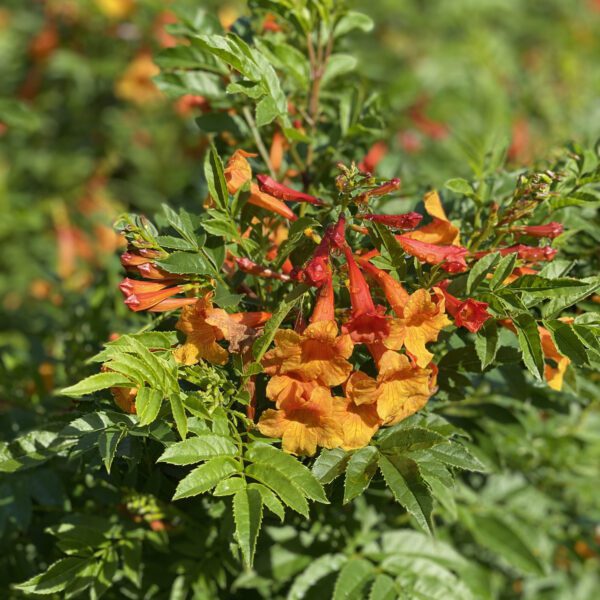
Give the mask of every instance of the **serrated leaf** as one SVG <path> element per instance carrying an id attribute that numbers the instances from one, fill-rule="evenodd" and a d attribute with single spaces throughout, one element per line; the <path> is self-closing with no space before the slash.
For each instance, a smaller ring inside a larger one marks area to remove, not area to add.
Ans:
<path id="1" fill-rule="evenodd" d="M 398 592 L 394 580 L 386 574 L 380 573 L 375 578 L 369 596 L 369 600 L 396 600 L 398 597 Z"/>
<path id="2" fill-rule="evenodd" d="M 502 258 L 499 262 L 489 283 L 490 290 L 494 291 L 498 289 L 513 271 L 518 257 L 516 253 L 512 253 Z"/>
<path id="3" fill-rule="evenodd" d="M 245 472 L 248 476 L 265 485 L 273 491 L 281 500 L 286 505 L 305 517 L 308 517 L 309 509 L 305 496 L 298 490 L 291 480 L 279 471 L 272 469 L 269 464 L 255 462 L 247 467 Z"/>
<path id="4" fill-rule="evenodd" d="M 298 303 L 300 299 L 310 287 L 304 284 L 300 284 L 281 302 L 278 309 L 271 317 L 264 327 L 263 334 L 254 343 L 252 348 L 255 361 L 260 362 L 273 340 L 275 335 L 281 324 L 293 307 Z"/>
<path id="5" fill-rule="evenodd" d="M 143 387 L 139 389 L 135 399 L 136 413 L 139 419 L 139 423 L 143 426 L 151 424 L 157 417 L 161 407 L 163 399 L 163 393 L 159 390 L 152 389 L 147 387 Z"/>
<path id="6" fill-rule="evenodd" d="M 301 600 L 305 597 L 307 592 L 321 580 L 332 573 L 337 572 L 348 559 L 342 554 L 324 554 L 311 562 L 309 566 L 299 575 L 295 579 L 288 593 L 287 600 Z"/>
<path id="7" fill-rule="evenodd" d="M 329 450 L 323 449 L 313 464 L 312 471 L 315 476 L 322 484 L 326 484 L 330 483 L 339 476 L 344 473 L 347 464 L 350 457 L 350 454 L 340 448 Z"/>
<path id="8" fill-rule="evenodd" d="M 379 445 L 383 452 L 395 454 L 405 453 L 427 448 L 443 443 L 447 442 L 447 438 L 439 433 L 435 431 L 421 427 L 413 427 L 411 428 L 401 428 L 385 436 L 382 440 Z"/>
<path id="9" fill-rule="evenodd" d="M 178 485 L 172 500 L 177 500 L 194 496 L 207 492 L 218 484 L 223 479 L 239 471 L 239 465 L 231 457 L 225 456 L 221 456 L 212 459 L 191 471 Z"/>
<path id="10" fill-rule="evenodd" d="M 377 470 L 377 462 L 379 455 L 379 450 L 373 446 L 367 446 L 353 453 L 348 461 L 345 478 L 343 504 L 347 503 L 364 492 Z"/>
<path id="11" fill-rule="evenodd" d="M 282 523 L 284 521 L 285 513 L 285 509 L 283 505 L 272 490 L 261 484 L 257 483 L 252 483 L 248 485 L 248 489 L 252 489 L 256 490 L 260 493 L 264 505 L 279 518 Z"/>
<path id="12" fill-rule="evenodd" d="M 574 288 L 579 288 L 583 287 L 581 281 L 576 279 L 563 277 L 551 279 L 537 275 L 524 275 L 519 277 L 508 285 L 507 289 L 515 291 L 525 292 L 531 295 L 541 295 L 545 297 L 550 298 L 563 295 L 567 292 L 572 292 Z"/>
<path id="13" fill-rule="evenodd" d="M 588 356 L 584 345 L 574 331 L 572 326 L 564 322 L 557 320 L 545 320 L 544 325 L 550 332 L 552 338 L 559 352 L 570 359 L 575 364 L 580 366 L 588 363 Z"/>
<path id="14" fill-rule="evenodd" d="M 251 568 L 253 564 L 257 541 L 261 526 L 263 513 L 262 495 L 255 489 L 244 488 L 238 491 L 233 498 L 233 512 L 236 529 L 236 537 L 240 546 L 246 567 Z"/>
<path id="15" fill-rule="evenodd" d="M 181 396 L 178 394 L 170 394 L 169 400 L 174 420 L 179 434 L 182 440 L 185 440 L 188 428 L 184 405 Z"/>
<path id="16" fill-rule="evenodd" d="M 466 288 L 466 294 L 470 295 L 474 292 L 500 258 L 500 254 L 497 252 L 486 255 L 476 262 L 470 271 L 467 279 Z"/>
<path id="17" fill-rule="evenodd" d="M 170 464 L 183 465 L 188 465 L 220 456 L 236 456 L 238 453 L 238 449 L 234 442 L 230 438 L 220 435 L 207 433 L 196 437 L 192 437 L 180 442 L 173 444 L 166 448 L 158 460 L 158 462 L 165 462 Z"/>
<path id="18" fill-rule="evenodd" d="M 254 462 L 262 462 L 271 465 L 273 469 L 279 470 L 287 477 L 309 498 L 322 503 L 329 503 L 322 486 L 310 470 L 306 467 L 296 458 L 270 445 L 259 442 L 255 442 L 249 446 L 246 456 L 247 459 Z"/>
<path id="19" fill-rule="evenodd" d="M 544 318 L 553 318 L 559 315 L 565 309 L 583 300 L 600 288 L 600 277 L 592 277 L 581 280 L 583 287 L 577 288 L 561 297 L 550 300 L 543 308 L 542 313 Z"/>
<path id="20" fill-rule="evenodd" d="M 361 600 L 365 597 L 362 592 L 365 586 L 375 573 L 375 569 L 372 563 L 365 559 L 361 558 L 351 558 L 341 569 L 334 588 L 333 600 Z"/>
<path id="21" fill-rule="evenodd" d="M 512 318 L 513 322 L 517 330 L 517 334 L 520 348 L 522 353 L 523 361 L 530 372 L 539 381 L 543 380 L 544 370 L 544 360 L 539 331 L 536 320 L 529 313 L 523 313 Z"/>
<path id="22" fill-rule="evenodd" d="M 447 443 L 428 449 L 427 453 L 444 463 L 465 470 L 482 472 L 486 471 L 485 466 L 468 451 L 463 445 L 456 443 Z"/>
<path id="23" fill-rule="evenodd" d="M 119 444 L 126 434 L 126 429 L 120 429 L 118 430 L 107 430 L 101 432 L 98 438 L 98 451 L 108 473 L 110 474 L 111 467 Z"/>
<path id="24" fill-rule="evenodd" d="M 14 586 L 15 588 L 27 593 L 42 594 L 51 594 L 60 592 L 82 571 L 95 562 L 94 558 L 67 557 L 59 560 L 54 563 L 43 573 L 35 576 L 27 581 Z"/>
<path id="25" fill-rule="evenodd" d="M 497 324 L 494 319 L 488 319 L 480 331 L 476 334 L 475 341 L 475 350 L 481 362 L 482 371 L 492 364 L 497 354 L 499 338 Z"/>
<path id="26" fill-rule="evenodd" d="M 107 372 L 105 373 L 99 373 L 86 378 L 74 385 L 60 390 L 59 394 L 72 397 L 80 397 L 98 391 L 112 387 L 133 387 L 132 382 L 121 374 Z"/>
<path id="27" fill-rule="evenodd" d="M 218 497 L 234 495 L 241 490 L 246 489 L 246 481 L 241 477 L 236 477 L 234 476 L 227 479 L 221 480 L 213 490 L 212 492 L 213 496 L 217 496 Z"/>
<path id="28" fill-rule="evenodd" d="M 414 518 L 419 527 L 428 533 L 432 533 L 431 524 L 432 500 L 430 491 L 420 475 L 417 463 L 411 459 L 393 456 L 389 457 L 381 454 L 378 463 L 387 485 L 390 489 L 394 497 Z"/>
<path id="29" fill-rule="evenodd" d="M 214 267 L 202 253 L 193 253 L 176 251 L 172 253 L 165 259 L 155 262 L 159 267 L 170 273 L 177 274 L 184 274 L 207 275 L 214 274 Z"/>

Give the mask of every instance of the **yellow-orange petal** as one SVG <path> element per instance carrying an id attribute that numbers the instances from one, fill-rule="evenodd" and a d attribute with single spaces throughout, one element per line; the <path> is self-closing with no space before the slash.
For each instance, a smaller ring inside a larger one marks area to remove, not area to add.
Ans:
<path id="1" fill-rule="evenodd" d="M 236 150 L 225 166 L 224 175 L 229 193 L 233 195 L 237 193 L 247 181 L 252 180 L 252 170 L 247 158 L 257 156 L 240 149 L 241 150 Z"/>
<path id="2" fill-rule="evenodd" d="M 315 388 L 319 387 L 319 383 L 312 381 L 303 381 L 296 378 L 285 375 L 275 375 L 269 379 L 266 390 L 267 397 L 274 402 L 278 407 L 285 402 L 299 402 L 309 400 L 311 395 Z"/>
<path id="3" fill-rule="evenodd" d="M 359 406 L 347 398 L 337 397 L 333 401 L 333 408 L 335 416 L 342 424 L 343 437 L 341 447 L 346 450 L 361 448 L 369 444 L 370 440 L 379 428 L 382 422 L 378 415 L 376 406 L 367 404 Z"/>
<path id="4" fill-rule="evenodd" d="M 376 403 L 379 395 L 379 391 L 377 381 L 361 371 L 355 371 L 350 377 L 347 382 L 345 391 L 347 396 L 358 406 L 365 404 L 372 404 Z"/>

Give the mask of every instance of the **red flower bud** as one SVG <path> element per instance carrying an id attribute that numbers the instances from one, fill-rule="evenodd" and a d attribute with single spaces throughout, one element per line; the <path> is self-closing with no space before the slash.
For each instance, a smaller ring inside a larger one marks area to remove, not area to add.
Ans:
<path id="1" fill-rule="evenodd" d="M 436 265 L 440 265 L 443 270 L 451 273 L 464 272 L 467 268 L 465 257 L 468 253 L 467 249 L 459 246 L 440 246 L 423 242 L 400 235 L 395 237 L 404 250 L 409 254 L 428 264 Z"/>
<path id="2" fill-rule="evenodd" d="M 183 307 L 183 306 L 195 304 L 197 302 L 197 298 L 168 298 L 163 300 L 157 304 L 149 308 L 147 312 L 165 312 Z"/>
<path id="3" fill-rule="evenodd" d="M 337 250 L 343 250 L 346 245 L 345 232 L 346 219 L 344 214 L 341 214 L 336 224 L 328 227 L 323 238 L 328 240 L 330 246 Z"/>
<path id="4" fill-rule="evenodd" d="M 414 212 L 404 214 L 396 215 L 370 214 L 366 214 L 361 217 L 360 218 L 374 222 L 379 223 L 391 228 L 396 229 L 408 230 L 413 229 L 418 225 L 423 218 L 421 214 Z"/>
<path id="5" fill-rule="evenodd" d="M 257 175 L 258 184 L 261 191 L 281 200 L 289 201 L 306 202 L 317 205 L 323 205 L 323 202 L 313 196 L 295 190 L 277 182 L 267 175 Z"/>
<path id="6" fill-rule="evenodd" d="M 328 277 L 319 290 L 317 299 L 310 321 L 312 323 L 320 321 L 335 321 L 334 292 L 331 271 Z"/>
<path id="7" fill-rule="evenodd" d="M 558 222 L 551 222 L 543 225 L 518 227 L 513 229 L 514 232 L 523 233 L 530 236 L 538 238 L 548 238 L 553 239 L 563 233 L 564 229 L 563 225 Z"/>
<path id="8" fill-rule="evenodd" d="M 366 260 L 359 258 L 356 260 L 363 270 L 376 281 L 378 286 L 382 289 L 389 304 L 396 314 L 401 317 L 403 313 L 403 308 L 408 300 L 409 295 L 402 285 L 388 273 L 376 267 Z"/>
<path id="9" fill-rule="evenodd" d="M 184 286 L 174 286 L 174 287 L 145 292 L 134 291 L 126 297 L 125 304 L 132 310 L 136 312 L 151 309 L 166 299 L 184 291 Z M 166 309 L 160 309 L 163 310 L 171 310 L 171 308 Z"/>

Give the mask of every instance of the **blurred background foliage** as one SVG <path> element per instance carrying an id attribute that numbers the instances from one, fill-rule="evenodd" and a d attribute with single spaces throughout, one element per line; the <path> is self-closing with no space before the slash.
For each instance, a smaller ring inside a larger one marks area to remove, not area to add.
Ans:
<path id="1" fill-rule="evenodd" d="M 199 107 L 164 98 L 150 79 L 158 72 L 150 57 L 174 42 L 166 27 L 173 19 L 168 2 L 157 0 L 4 0 L 0 9 L 0 419 L 0 437 L 9 440 L 45 419 L 50 410 L 69 411 L 65 398 L 52 397 L 52 390 L 81 378 L 89 368 L 85 362 L 112 334 L 142 328 L 148 317 L 127 313 L 116 291 L 121 269 L 116 251 L 122 244 L 110 225 L 124 209 L 154 214 L 162 202 L 193 209 L 203 202 L 202 159 L 207 141 L 194 124 Z M 352 5 L 374 17 L 374 32 L 353 34 L 344 50 L 359 57 L 358 68 L 371 90 L 382 91 L 377 101 L 382 114 L 379 175 L 401 177 L 407 193 L 457 177 L 484 179 L 498 173 L 506 155 L 509 175 L 522 166 L 546 167 L 569 139 L 588 145 L 600 135 L 600 3 L 596 0 L 358 0 Z M 508 386 L 491 402 L 488 388 L 474 390 L 470 405 L 447 409 L 462 423 L 478 403 L 494 404 L 488 419 L 477 419 L 478 444 L 504 449 L 496 464 L 508 473 L 481 483 L 481 496 L 472 496 L 476 481 L 465 487 L 455 511 L 477 504 L 480 515 L 457 533 L 452 523 L 442 537 L 460 539 L 465 555 L 484 561 L 498 576 L 493 582 L 500 597 L 547 598 L 593 598 L 597 585 L 598 532 L 593 529 L 600 516 L 593 484 L 600 456 L 599 413 L 584 408 L 569 395 L 534 391 L 523 381 Z M 0 506 L 0 582 L 20 581 L 38 571 L 52 553 L 53 541 L 43 530 L 62 511 L 91 503 L 122 503 L 117 486 L 98 470 L 96 488 L 86 479 L 66 488 L 60 474 L 48 468 L 23 475 L 20 483 L 9 490 L 0 478 L 2 497 L 12 500 Z M 309 564 L 316 548 L 321 553 L 354 552 L 358 538 L 378 563 L 377 544 L 412 549 L 416 539 L 374 540 L 356 533 L 381 526 L 386 504 L 377 515 L 360 502 L 340 516 L 341 530 L 327 511 L 305 530 L 299 547 L 289 527 L 269 526 L 255 580 L 239 577 L 230 595 L 244 597 L 250 587 L 263 597 L 279 597 L 292 578 Z M 481 532 L 515 528 L 519 529 L 557 569 L 541 578 L 538 556 L 497 547 L 480 557 Z M 197 570 L 198 581 L 231 577 L 226 558 L 214 556 L 203 565 L 197 562 L 202 550 L 182 544 L 180 560 L 169 567 L 175 582 L 185 568 Z M 418 598 L 427 598 L 427 574 L 440 576 L 424 551 L 418 561 L 397 565 Z M 226 27 L 245 15 L 244 3 L 203 0 L 202 6 L 215 10 Z M 597 265 L 598 224 L 588 219 L 588 275 Z M 167 545 L 165 533 L 152 531 L 156 565 L 161 565 Z M 226 535 L 211 522 L 197 536 Z M 598 399 L 598 385 L 582 381 L 587 396 Z M 218 522 L 219 507 L 206 505 L 203 510 Z M 550 402 L 556 412 L 547 420 L 540 418 Z M 555 544 L 568 537 L 570 545 Z M 505 557 L 496 563 L 495 552 Z"/>

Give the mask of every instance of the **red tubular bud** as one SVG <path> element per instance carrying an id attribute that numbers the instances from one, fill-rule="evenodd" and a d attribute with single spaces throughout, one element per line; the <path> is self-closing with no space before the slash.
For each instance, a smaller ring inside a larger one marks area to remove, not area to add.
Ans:
<path id="1" fill-rule="evenodd" d="M 184 286 L 175 286 L 175 287 L 146 292 L 140 292 L 134 291 L 126 297 L 125 304 L 132 310 L 136 312 L 150 309 L 168 298 L 184 291 Z M 167 309 L 161 309 L 164 310 L 171 310 L 171 308 Z"/>
<path id="2" fill-rule="evenodd" d="M 148 279 L 155 280 L 168 280 L 181 279 L 181 277 L 167 272 L 161 269 L 154 264 L 155 263 L 148 262 L 138 265 L 137 267 L 138 272 L 144 277 Z"/>
<path id="3" fill-rule="evenodd" d="M 423 218 L 421 214 L 414 212 L 409 212 L 409 213 L 397 215 L 370 214 L 366 214 L 360 217 L 360 218 L 385 225 L 386 226 L 395 229 L 409 230 L 416 228 Z"/>
<path id="4" fill-rule="evenodd" d="M 324 236 L 328 241 L 331 247 L 337 250 L 343 250 L 346 244 L 345 233 L 346 218 L 344 214 L 341 214 L 336 224 L 328 227 L 328 228 Z"/>
<path id="5" fill-rule="evenodd" d="M 465 259 L 468 253 L 467 249 L 459 246 L 440 246 L 412 239 L 402 235 L 396 236 L 396 238 L 402 247 L 407 253 L 423 262 L 434 265 L 440 265 L 443 270 L 452 273 L 462 272 L 467 270 L 466 260 Z"/>
<path id="6" fill-rule="evenodd" d="M 160 283 L 143 281 L 126 278 L 119 284 L 119 288 L 125 297 L 133 293 L 143 293 L 156 292 L 162 290 L 167 287 L 167 283 Z"/>
<path id="7" fill-rule="evenodd" d="M 288 187 L 274 180 L 270 177 L 266 175 L 257 175 L 258 184 L 261 191 L 281 200 L 296 202 L 307 202 L 316 205 L 322 206 L 324 203 L 317 198 L 308 194 L 303 193 Z"/>
<path id="8" fill-rule="evenodd" d="M 396 314 L 400 317 L 403 315 L 403 309 L 409 298 L 409 294 L 400 283 L 393 278 L 390 274 L 376 267 L 369 262 L 359 257 L 357 261 L 360 266 L 377 284 L 383 291 L 387 301 Z"/>
<path id="9" fill-rule="evenodd" d="M 367 313 L 375 313 L 375 306 L 370 291 L 369 287 L 364 277 L 355 261 L 350 248 L 346 246 L 344 252 L 348 266 L 349 278 L 349 283 L 348 287 L 350 295 L 352 308 L 352 315 L 357 316 Z"/>
<path id="10" fill-rule="evenodd" d="M 551 222 L 543 225 L 529 226 L 525 226 L 514 228 L 512 231 L 525 234 L 537 238 L 547 238 L 554 239 L 563 233 L 564 229 L 563 225 L 558 222 Z"/>
<path id="11" fill-rule="evenodd" d="M 472 333 L 477 333 L 485 323 L 491 316 L 487 311 L 489 304 L 469 298 L 463 301 L 446 291 L 450 280 L 446 280 L 439 285 L 445 298 L 445 303 L 446 311 L 454 318 L 456 327 L 463 327 Z"/>
<path id="12" fill-rule="evenodd" d="M 120 257 L 120 261 L 123 267 L 135 267 L 143 264 L 148 262 L 148 258 L 143 257 L 135 253 L 128 252 L 124 252 Z"/>
<path id="13" fill-rule="evenodd" d="M 183 306 L 195 304 L 197 302 L 197 298 L 168 298 L 163 300 L 157 304 L 149 308 L 147 312 L 165 312 L 183 307 Z"/>

